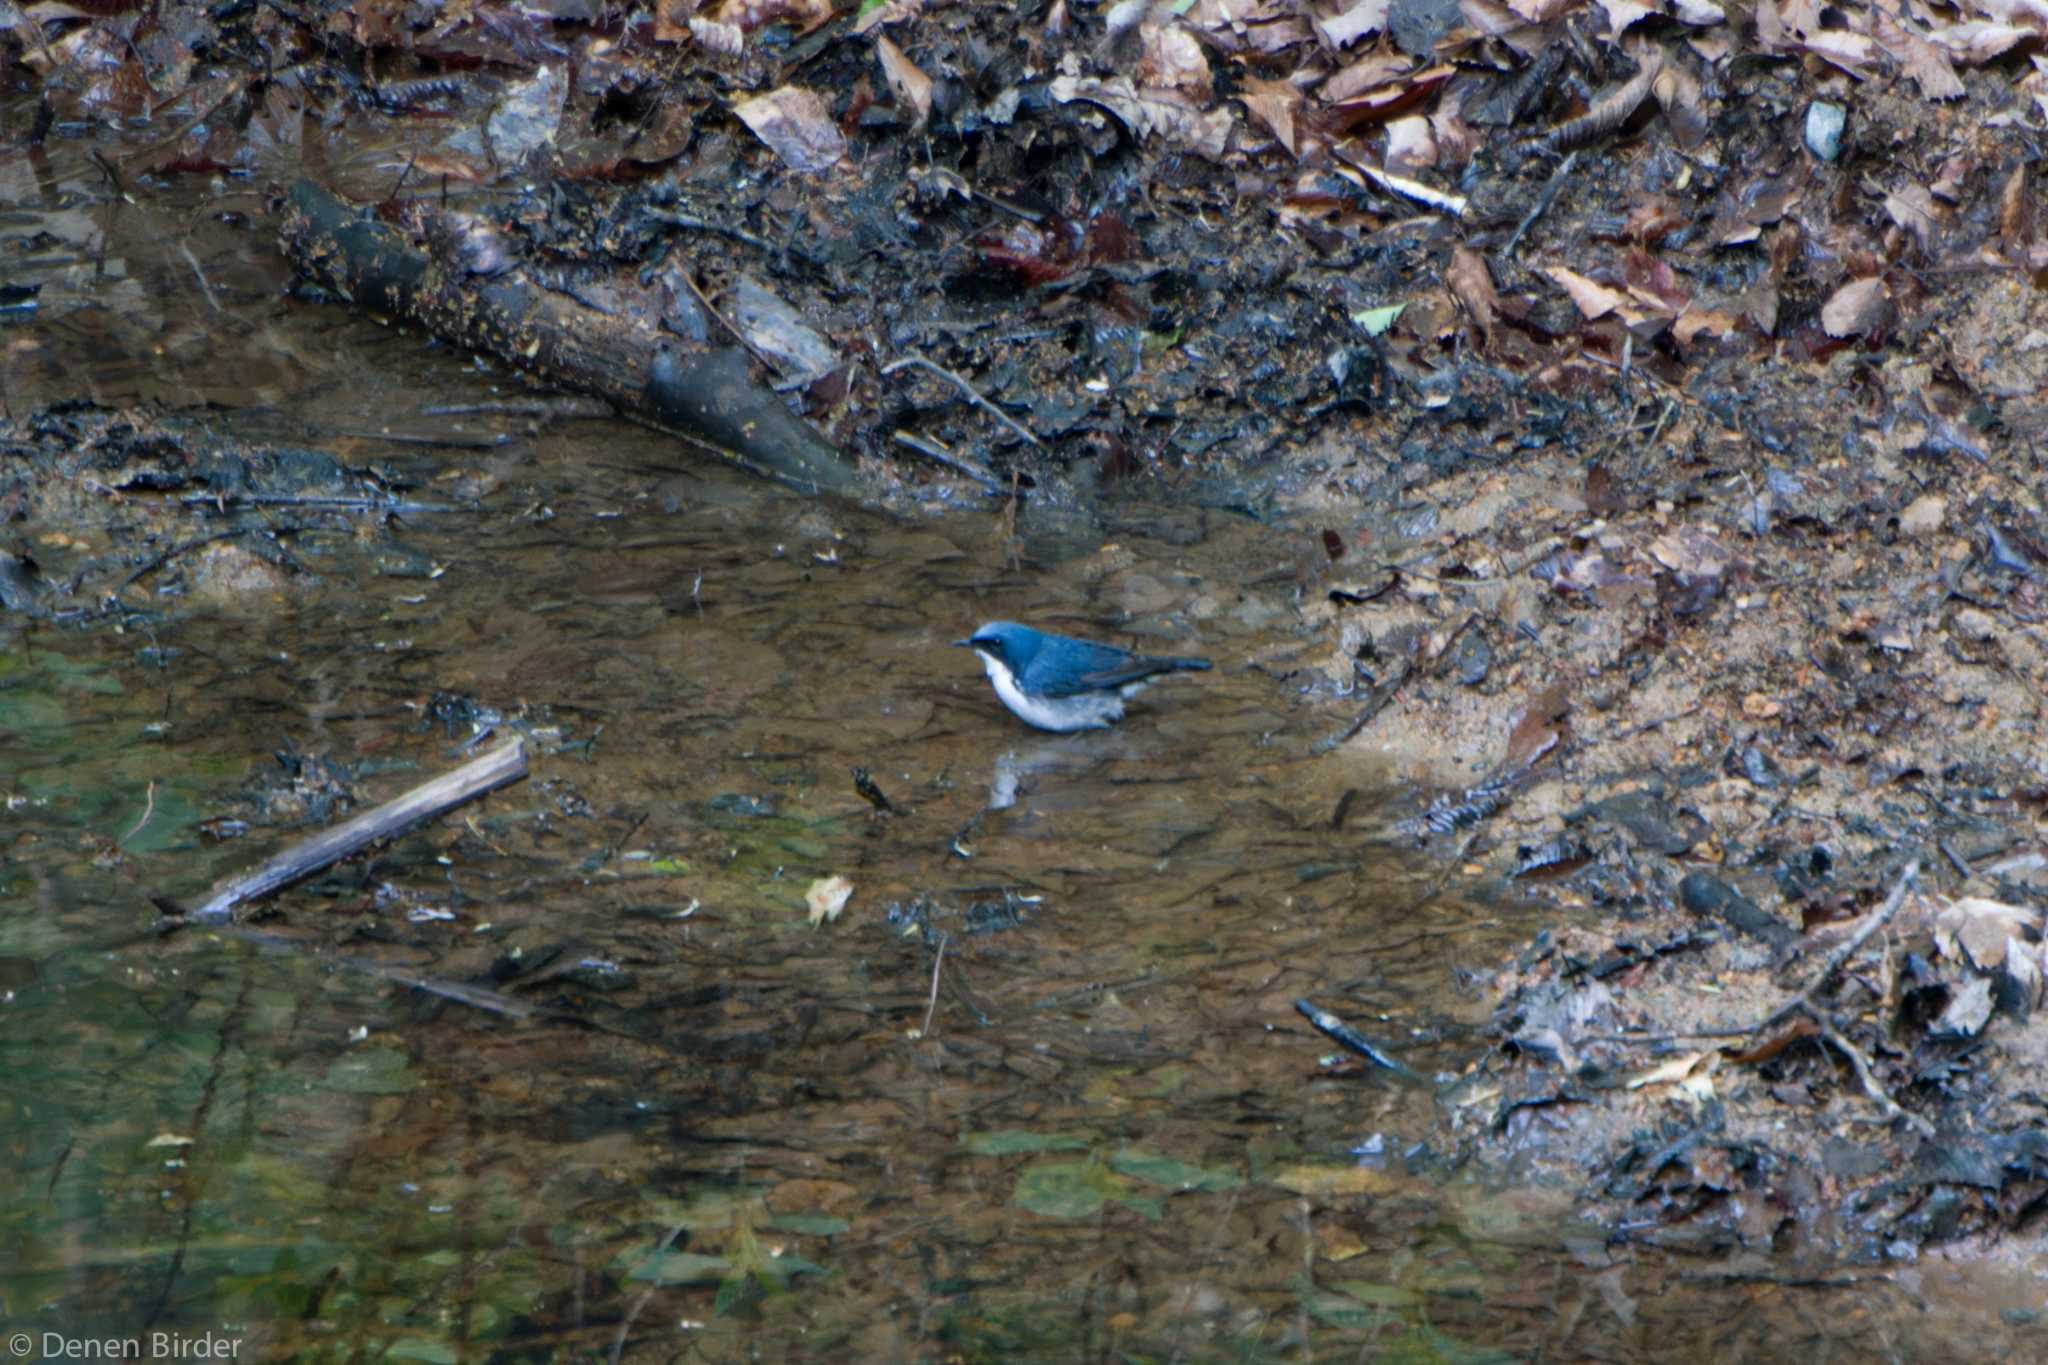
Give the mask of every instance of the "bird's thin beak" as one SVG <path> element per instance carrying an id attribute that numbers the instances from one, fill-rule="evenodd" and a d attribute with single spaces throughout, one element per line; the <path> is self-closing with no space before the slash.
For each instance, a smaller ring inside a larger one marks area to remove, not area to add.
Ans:
<path id="1" fill-rule="evenodd" d="M 975 643 L 971 638 L 956 640 L 949 643 L 953 647 L 973 647 Z"/>

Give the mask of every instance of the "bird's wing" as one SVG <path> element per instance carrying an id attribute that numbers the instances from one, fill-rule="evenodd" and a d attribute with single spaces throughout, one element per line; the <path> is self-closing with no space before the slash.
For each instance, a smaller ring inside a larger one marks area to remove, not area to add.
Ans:
<path id="1" fill-rule="evenodd" d="M 1091 691 L 1111 690 L 1166 672 L 1185 670 L 1204 670 L 1210 667 L 1208 660 L 1173 656 L 1140 656 L 1109 648 L 1098 648 L 1086 660 L 1078 660 L 1082 667 L 1061 678 L 1048 680 L 1051 685 L 1038 689 L 1053 697 L 1070 696 Z"/>
<path id="2" fill-rule="evenodd" d="M 1109 680 L 1134 663 L 1134 656 L 1119 649 L 1069 637 L 1060 639 L 1058 649 L 1042 649 L 1020 672 L 1020 681 L 1029 691 L 1051 697 L 1068 697 L 1105 689 L 1115 685 Z"/>

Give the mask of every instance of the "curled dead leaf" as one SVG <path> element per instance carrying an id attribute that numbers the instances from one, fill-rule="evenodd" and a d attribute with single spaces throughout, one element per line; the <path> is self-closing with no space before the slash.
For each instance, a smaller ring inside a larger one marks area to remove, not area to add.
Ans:
<path id="1" fill-rule="evenodd" d="M 1498 315 L 1499 304 L 1498 295 L 1483 257 L 1469 246 L 1460 245 L 1454 249 L 1446 275 L 1446 282 L 1453 295 L 1464 308 L 1483 338 L 1489 338 Z"/>
<path id="2" fill-rule="evenodd" d="M 1932 255 L 1935 235 L 1938 229 L 1937 208 L 1930 191 L 1917 183 L 1909 183 L 1886 195 L 1885 205 L 1887 214 L 1897 226 L 1911 233 L 1923 253 Z"/>
<path id="3" fill-rule="evenodd" d="M 1823 328 L 1830 337 L 1840 338 L 1866 334 L 1883 321 L 1889 304 L 1888 292 L 1881 276 L 1852 281 L 1836 290 L 1823 307 L 1821 316 Z"/>
<path id="4" fill-rule="evenodd" d="M 1990 971 L 2004 965 L 2011 950 L 2040 935 L 2043 925 L 2041 911 L 1984 898 L 1971 897 L 1955 900 L 1936 916 L 1934 933 L 1937 946 L 1945 957 L 1954 958 L 1960 951 L 1977 971 Z"/>

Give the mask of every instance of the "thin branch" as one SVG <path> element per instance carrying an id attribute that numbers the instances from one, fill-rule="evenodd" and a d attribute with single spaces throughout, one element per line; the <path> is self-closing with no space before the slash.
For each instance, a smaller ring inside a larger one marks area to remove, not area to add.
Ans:
<path id="1" fill-rule="evenodd" d="M 927 1013 L 920 1031 L 920 1037 L 928 1037 L 936 1007 L 941 968 L 949 936 L 942 933 L 939 938 L 938 945 L 935 956 Z"/>
<path id="2" fill-rule="evenodd" d="M 452 808 L 526 776 L 527 761 L 523 739 L 515 737 L 472 762 L 421 785 L 402 796 L 291 847 L 254 870 L 219 883 L 205 901 L 185 917 L 191 920 L 220 920 L 230 915 L 238 905 L 265 897 L 380 840 L 396 836 Z"/>
<path id="3" fill-rule="evenodd" d="M 951 382 L 976 404 L 984 409 L 1034 447 L 1043 448 L 1043 442 L 1033 433 L 985 397 L 966 380 L 958 374 L 921 357 L 907 357 L 882 367 L 880 374 L 887 376 L 909 366 L 919 366 Z"/>
<path id="4" fill-rule="evenodd" d="M 1511 254 L 1527 231 L 1549 208 L 1561 189 L 1565 180 L 1575 165 L 1578 155 L 1578 151 L 1572 151 L 1554 171 L 1537 198 L 1536 202 L 1522 220 L 1502 250 L 1503 258 Z"/>
<path id="5" fill-rule="evenodd" d="M 1814 1019 L 1826 1040 L 1850 1061 L 1866 1094 L 1884 1111 L 1888 1120 L 1902 1120 L 1924 1137 L 1932 1138 L 1937 1133 L 1934 1125 L 1924 1118 L 1905 1110 L 1894 1101 L 1876 1078 L 1870 1063 L 1863 1053 L 1844 1037 L 1831 1022 L 1809 1004 L 1804 1007 L 1804 1012 Z"/>
<path id="6" fill-rule="evenodd" d="M 1778 1010 L 1758 1028 L 1767 1028 L 1801 1009 L 1813 1012 L 1817 995 L 1849 959 L 1855 955 L 1869 940 L 1887 926 L 1903 905 L 1906 893 L 1916 880 L 1921 864 L 1916 860 L 1906 866 L 1883 904 L 1850 939 L 1837 947 L 1823 963 L 1820 969 L 1796 998 Z"/>
<path id="7" fill-rule="evenodd" d="M 143 828 L 152 816 L 154 808 L 154 791 L 155 783 L 152 779 L 147 786 L 145 810 L 137 821 L 122 837 L 120 842 L 125 843 Z"/>
<path id="8" fill-rule="evenodd" d="M 609 1358 L 612 1365 L 618 1365 L 632 1324 L 663 1283 L 658 1273 L 650 1276 L 650 1284 L 629 1307 L 620 1323 L 612 1345 Z M 659 1263 L 675 1240 L 685 1229 L 684 1225 L 678 1224 L 671 1228 L 660 1243 L 638 1269 L 651 1269 Z"/>
<path id="9" fill-rule="evenodd" d="M 994 474 L 975 463 L 951 453 L 935 442 L 907 431 L 899 430 L 892 434 L 896 442 L 940 464 L 968 476 L 998 495 L 1005 491 L 1005 485 Z"/>

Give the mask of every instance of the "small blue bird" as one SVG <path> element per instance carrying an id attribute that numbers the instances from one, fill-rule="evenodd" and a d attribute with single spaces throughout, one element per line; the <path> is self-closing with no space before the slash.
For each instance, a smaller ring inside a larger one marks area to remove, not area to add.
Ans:
<path id="1" fill-rule="evenodd" d="M 1000 699 L 1013 713 L 1031 725 L 1048 731 L 1065 732 L 1107 727 L 1122 717 L 1125 702 L 1158 676 L 1169 672 L 1209 670 L 1211 663 L 1202 658 L 1142 655 L 1104 644 L 1038 631 L 1017 623 L 998 621 L 981 625 L 970 638 L 953 642 L 957 646 L 975 649 Z"/>

